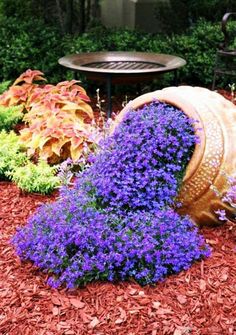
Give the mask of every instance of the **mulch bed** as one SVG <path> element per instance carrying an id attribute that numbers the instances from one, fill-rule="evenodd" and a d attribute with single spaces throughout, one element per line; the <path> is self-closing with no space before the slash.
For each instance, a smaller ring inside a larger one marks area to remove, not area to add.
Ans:
<path id="1" fill-rule="evenodd" d="M 212 248 L 212 257 L 194 264 L 189 270 L 169 277 L 154 287 L 141 287 L 134 282 L 123 282 L 114 284 L 98 282 L 90 284 L 85 287 L 72 290 L 61 289 L 57 290 L 51 288 L 46 284 L 47 276 L 30 263 L 21 263 L 14 253 L 14 249 L 9 242 L 18 227 L 24 225 L 35 210 L 41 204 L 55 199 L 56 193 L 51 196 L 44 196 L 33 194 L 24 194 L 12 183 L 0 182 L 0 311 L 0 335 L 116 335 L 185 335 L 189 334 L 200 335 L 236 335 L 236 244 L 236 225 L 230 222 L 216 228 L 202 228 L 201 232 Z"/>

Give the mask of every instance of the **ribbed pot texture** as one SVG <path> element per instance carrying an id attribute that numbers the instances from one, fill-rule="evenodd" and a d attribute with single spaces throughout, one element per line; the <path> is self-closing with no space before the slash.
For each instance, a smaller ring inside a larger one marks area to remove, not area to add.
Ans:
<path id="1" fill-rule="evenodd" d="M 120 113 L 115 122 L 114 128 L 121 122 L 125 114 L 131 109 L 137 109 L 155 100 L 165 102 L 180 109 L 189 117 L 199 121 L 195 126 L 195 132 L 200 138 L 200 144 L 195 145 L 195 149 L 186 171 L 182 186 L 179 193 L 179 201 L 183 204 L 179 211 L 182 214 L 189 214 L 194 221 L 199 225 L 210 225 L 219 223 L 215 210 L 224 208 L 229 212 L 230 208 L 217 197 L 210 185 L 214 185 L 220 192 L 224 193 L 227 189 L 227 181 L 223 173 L 231 175 L 235 175 L 236 169 L 236 108 L 234 104 L 227 100 L 217 93 L 201 87 L 181 86 L 177 87 L 170 87 L 142 95 L 131 101 L 127 105 Z"/>

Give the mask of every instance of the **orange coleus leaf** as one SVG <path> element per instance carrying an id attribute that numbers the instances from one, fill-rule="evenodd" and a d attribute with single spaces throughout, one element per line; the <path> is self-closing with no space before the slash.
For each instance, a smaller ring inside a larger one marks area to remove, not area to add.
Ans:
<path id="1" fill-rule="evenodd" d="M 72 149 L 76 149 L 84 142 L 84 138 L 81 136 L 75 136 L 71 138 L 71 147 Z"/>
<path id="2" fill-rule="evenodd" d="M 70 151 L 71 157 L 74 162 L 78 161 L 78 160 L 82 155 L 84 147 L 83 144 L 80 145 L 76 147 L 72 147 L 71 145 Z"/>
<path id="3" fill-rule="evenodd" d="M 46 137 L 42 136 L 42 133 L 41 136 L 38 146 L 39 149 L 42 150 L 43 146 L 49 141 L 51 140 L 51 136 Z"/>
<path id="4" fill-rule="evenodd" d="M 78 97 L 84 101 L 89 102 L 91 102 L 90 98 L 85 94 L 81 93 L 79 93 Z"/>
<path id="5" fill-rule="evenodd" d="M 67 125 L 69 126 L 64 126 L 64 136 L 66 136 L 70 138 L 74 138 L 72 137 L 75 136 L 75 132 L 72 125 Z"/>
<path id="6" fill-rule="evenodd" d="M 87 114 L 92 120 L 94 117 L 93 111 L 91 107 L 91 106 L 86 103 L 82 101 L 80 102 L 82 103 L 78 104 L 71 102 L 67 102 L 62 108 L 62 110 L 67 111 L 71 111 L 69 110 L 76 111 L 76 115 L 79 117 L 81 116 L 81 112 Z"/>
<path id="7" fill-rule="evenodd" d="M 26 87 L 16 86 L 12 86 L 6 93 L 3 97 L 4 105 L 11 106 L 17 105 L 20 104 L 25 103 L 28 97 L 28 91 Z"/>
<path id="8" fill-rule="evenodd" d="M 43 81 L 47 80 L 43 77 L 41 77 L 45 75 L 41 72 L 42 71 L 28 69 L 28 70 L 23 73 L 17 78 L 13 84 L 14 85 L 18 84 L 19 83 L 24 82 L 30 84 L 32 84 L 33 81 L 40 80 L 45 80 Z"/>
<path id="9" fill-rule="evenodd" d="M 28 99 L 28 106 L 30 107 L 34 104 L 39 102 L 40 100 L 41 102 L 42 96 L 42 92 L 41 88 L 35 88 L 31 94 Z"/>
<path id="10" fill-rule="evenodd" d="M 47 142 L 39 152 L 39 157 L 43 159 L 43 160 L 47 160 L 49 158 L 53 155 L 52 146 L 53 143 L 57 141 L 56 140 L 54 141 L 55 140 L 51 140 Z"/>
<path id="11" fill-rule="evenodd" d="M 80 83 L 80 81 L 76 80 L 72 80 L 70 81 L 64 81 L 57 84 L 56 87 L 60 89 L 64 88 L 67 89 L 71 88 L 72 86 L 78 83 Z M 78 86 L 80 87 L 79 84 Z"/>
<path id="12" fill-rule="evenodd" d="M 23 120 L 29 124 L 29 129 L 21 133 L 22 140 L 25 140 L 30 153 L 38 152 L 40 158 L 53 160 L 62 155 L 63 159 L 71 156 L 72 160 L 77 160 L 83 153 L 83 146 L 85 141 L 92 143 L 88 139 L 92 129 L 90 125 L 83 120 L 86 118 L 94 119 L 92 108 L 85 102 L 89 100 L 85 90 L 80 86 L 76 80 L 62 82 L 56 85 L 37 85 L 33 84 L 33 80 L 40 80 L 42 73 L 38 71 L 28 70 L 16 80 L 14 84 L 21 83 L 21 85 L 15 85 L 10 95 L 7 99 L 23 99 L 25 107 L 28 110 Z M 7 98 L 4 95 L 3 100 Z"/>
<path id="13" fill-rule="evenodd" d="M 20 131 L 20 135 L 19 139 L 20 143 L 26 144 L 27 146 L 27 143 L 31 140 L 32 134 L 30 130 L 28 129 L 30 128 L 25 128 Z"/>
<path id="14" fill-rule="evenodd" d="M 35 121 L 31 124 L 30 124 L 29 128 L 32 134 L 35 133 L 41 133 L 41 132 L 44 127 L 44 122 L 40 122 L 42 121 L 36 119 L 36 121 Z"/>
<path id="15" fill-rule="evenodd" d="M 75 101 L 79 102 L 79 100 L 82 100 L 86 102 L 90 102 L 91 101 L 89 97 L 87 96 L 86 91 L 79 86 L 77 85 L 75 85 L 71 91 L 70 93 L 69 91 L 69 97 L 71 101 Z"/>
<path id="16" fill-rule="evenodd" d="M 64 144 L 68 143 L 71 140 L 68 138 L 61 138 L 61 139 L 55 142 L 51 145 L 51 149 L 53 153 L 54 152 L 57 156 L 60 156 L 61 150 Z"/>
<path id="17" fill-rule="evenodd" d="M 74 80 L 70 81 L 67 81 L 57 84 L 57 87 L 60 88 L 60 94 L 68 97 L 70 101 L 75 101 L 76 98 L 80 98 L 80 99 L 85 101 L 90 102 L 90 98 L 88 97 L 84 88 L 79 85 L 77 85 L 78 81 Z"/>
<path id="18" fill-rule="evenodd" d="M 30 110 L 29 112 L 25 114 L 24 119 L 24 121 L 26 121 L 30 124 L 34 123 L 36 120 L 39 121 L 44 122 L 44 123 L 46 126 L 46 122 L 50 117 L 55 116 L 54 112 L 52 110 L 48 109 L 47 110 L 44 106 L 38 105 L 34 105 Z"/>
<path id="19" fill-rule="evenodd" d="M 55 115 L 52 115 L 51 117 L 46 120 L 46 127 L 48 128 L 52 128 L 50 129 L 54 130 L 58 129 L 61 125 L 60 119 L 59 121 Z"/>
<path id="20" fill-rule="evenodd" d="M 52 138 L 59 139 L 59 138 L 64 136 L 64 133 L 62 129 L 58 128 L 47 128 L 43 130 L 43 135 L 44 137 L 48 137 L 50 136 Z"/>

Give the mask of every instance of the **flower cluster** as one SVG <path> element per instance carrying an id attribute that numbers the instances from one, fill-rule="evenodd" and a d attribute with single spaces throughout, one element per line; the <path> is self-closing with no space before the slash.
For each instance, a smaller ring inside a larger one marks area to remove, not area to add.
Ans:
<path id="1" fill-rule="evenodd" d="M 68 192 L 69 202 L 63 199 L 54 204 L 43 206 L 36 215 L 32 217 L 28 225 L 15 235 L 14 240 L 18 255 L 23 259 L 30 259 L 38 266 L 55 274 L 56 278 L 50 278 L 49 282 L 54 288 L 65 282 L 68 288 L 83 285 L 93 280 L 124 280 L 132 277 L 142 285 L 153 283 L 162 279 L 167 275 L 188 268 L 194 260 L 197 260 L 209 254 L 209 249 L 205 248 L 203 238 L 197 234 L 197 229 L 187 217 L 182 218 L 171 209 L 165 210 L 157 210 L 151 213 L 142 211 L 130 212 L 125 215 L 117 214 L 107 210 L 99 210 L 84 205 L 88 203 L 87 197 L 80 194 L 80 201 L 75 199 L 76 193 Z"/>
<path id="2" fill-rule="evenodd" d="M 12 240 L 21 259 L 29 259 L 42 269 L 54 274 L 48 283 L 54 287 L 64 284 L 68 287 L 83 285 L 93 280 L 125 280 L 131 277 L 141 284 L 154 283 L 168 275 L 189 267 L 193 261 L 209 255 L 209 250 L 202 237 L 198 235 L 197 229 L 188 217 L 181 217 L 171 208 L 192 149 L 196 141 L 192 128 L 192 122 L 185 117 L 182 112 L 163 103 L 156 102 L 135 112 L 131 110 L 112 136 L 105 140 L 100 151 L 91 158 L 92 165 L 81 173 L 72 187 L 68 185 L 61 188 L 59 198 L 55 203 L 41 207 L 30 220 L 27 226 L 19 230 Z"/>
<path id="3" fill-rule="evenodd" d="M 85 173 L 87 180 L 87 185 L 96 189 L 97 196 L 103 203 L 115 208 L 119 208 L 131 210 L 151 210 L 173 204 L 175 198 L 177 194 L 187 163 L 190 158 L 197 139 L 193 132 L 192 125 L 193 121 L 189 119 L 178 109 L 164 103 L 158 102 L 154 102 L 136 111 L 130 111 L 112 136 L 105 140 L 102 146 L 102 150 L 94 159 L 94 164 Z"/>
<path id="4" fill-rule="evenodd" d="M 226 192 L 223 193 L 218 190 L 214 185 L 211 185 L 211 189 L 215 192 L 216 196 L 220 198 L 223 203 L 225 203 L 228 208 L 228 210 L 222 209 L 220 208 L 214 212 L 218 215 L 218 219 L 221 221 L 225 221 L 230 220 L 235 222 L 236 212 L 236 180 L 235 176 L 231 176 L 226 173 L 225 171 L 221 171 L 221 175 L 226 179 L 228 188 Z"/>

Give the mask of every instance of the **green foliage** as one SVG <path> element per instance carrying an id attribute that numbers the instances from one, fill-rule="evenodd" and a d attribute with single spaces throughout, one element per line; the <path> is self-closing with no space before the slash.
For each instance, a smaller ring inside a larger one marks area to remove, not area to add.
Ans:
<path id="1" fill-rule="evenodd" d="M 63 48 L 68 51 L 66 52 L 73 53 L 88 52 L 109 50 L 110 51 L 146 51 L 147 45 L 152 38 L 153 38 L 151 34 L 145 33 L 141 35 L 137 32 L 122 28 L 117 29 L 113 28 L 111 29 L 107 29 L 102 26 L 98 26 L 97 28 L 90 29 L 92 30 L 81 35 L 74 36 L 73 41 L 69 35 L 64 40 L 64 44 Z"/>
<path id="2" fill-rule="evenodd" d="M 42 20 L 35 18 L 29 18 L 26 22 L 15 17 L 11 17 L 0 21 L 0 80 L 9 80 L 17 77 L 28 68 L 37 68 L 49 75 L 51 81 L 59 81 L 62 77 L 62 69 L 57 62 L 62 55 L 61 36 L 59 32 L 56 28 L 46 25 Z"/>
<path id="3" fill-rule="evenodd" d="M 25 191 L 29 192 L 33 192 L 43 194 L 48 194 L 52 192 L 59 184 L 59 177 L 55 176 L 57 169 L 55 166 L 50 166 L 44 161 L 39 161 L 38 165 L 29 161 L 25 166 L 18 167 L 17 169 L 13 170 L 10 174 L 12 181 L 16 183 L 19 188 Z"/>
<path id="4" fill-rule="evenodd" d="M 78 37 L 74 37 L 74 43 L 70 45 L 71 41 L 67 40 L 66 49 L 70 52 L 82 52 L 108 50 L 115 51 L 142 51 L 171 54 L 182 57 L 187 60 L 187 65 L 179 70 L 179 79 L 180 83 L 184 83 L 190 85 L 198 85 L 207 87 L 212 83 L 213 71 L 215 64 L 216 51 L 223 39 L 223 35 L 221 31 L 220 22 L 214 24 L 204 20 L 200 20 L 185 33 L 177 34 L 173 34 L 169 36 L 158 34 L 151 35 L 146 33 L 140 34 L 136 32 L 125 29 L 107 29 L 101 28 L 97 31 L 95 30 Z M 166 86 L 173 85 L 173 76 L 167 73 L 161 83 L 162 86 Z M 230 30 L 236 29 L 234 24 L 229 25 Z"/>
<path id="5" fill-rule="evenodd" d="M 2 81 L 4 82 L 0 83 L 0 94 L 1 94 L 6 91 L 9 87 L 11 83 L 11 80 L 6 80 L 8 81 Z"/>
<path id="6" fill-rule="evenodd" d="M 8 131 L 19 122 L 23 118 L 22 107 L 20 106 L 5 107 L 0 105 L 0 131 L 4 129 L 7 131 Z"/>
<path id="7" fill-rule="evenodd" d="M 7 178 L 9 173 L 10 173 L 19 167 L 24 166 L 28 160 L 26 154 L 23 150 L 24 149 L 23 145 L 19 143 L 19 138 L 13 131 L 9 133 L 3 130 L 0 133 L 0 179 L 6 180 Z"/>
<path id="8" fill-rule="evenodd" d="M 28 20 L 31 16 L 36 17 L 40 14 L 42 13 L 42 9 L 40 12 L 40 4 L 39 6 L 40 1 L 38 0 L 24 0 L 22 6 L 22 0 L 0 0 L 0 11 L 2 18 L 9 17 L 17 17 L 22 20 Z"/>
<path id="9" fill-rule="evenodd" d="M 219 0 L 188 0 L 186 1 L 190 12 L 189 14 L 191 17 L 193 21 L 197 21 L 199 18 L 203 18 L 209 21 L 213 22 L 221 19 L 226 12 L 235 12 L 236 10 L 236 4 L 235 0 L 223 0 L 225 1 Z"/>
<path id="10" fill-rule="evenodd" d="M 155 15 L 158 20 L 160 30 L 163 34 L 180 33 L 186 31 L 187 28 L 191 27 L 192 24 L 197 22 L 200 18 L 206 20 L 210 22 L 216 22 L 221 20 L 223 16 L 226 12 L 236 12 L 236 4 L 235 0 L 170 0 L 156 0 L 156 4 Z"/>
<path id="11" fill-rule="evenodd" d="M 216 23 L 211 23 L 201 20 L 194 24 L 186 33 L 170 35 L 141 33 L 124 29 L 107 29 L 100 25 L 92 28 L 84 34 L 76 35 L 69 35 L 62 37 L 59 30 L 44 23 L 43 21 L 36 18 L 32 18 L 26 21 L 11 17 L 0 22 L 0 80 L 13 79 L 28 68 L 36 68 L 44 72 L 50 82 L 53 83 L 66 79 L 72 79 L 73 72 L 58 65 L 58 59 L 66 54 L 73 53 L 90 52 L 110 50 L 111 51 L 142 51 L 168 53 L 182 57 L 187 60 L 187 65 L 180 70 L 180 82 L 192 85 L 208 86 L 212 80 L 216 51 L 219 45 L 223 40 L 223 36 L 221 32 L 220 20 Z M 167 74 L 162 84 L 166 86 L 173 84 L 173 76 Z M 232 30 L 233 24 L 229 26 Z"/>
<path id="12" fill-rule="evenodd" d="M 179 70 L 180 82 L 190 85 L 208 86 L 212 83 L 213 71 L 215 64 L 216 51 L 223 39 L 223 35 L 221 32 L 220 25 L 207 22 L 205 20 L 201 20 L 195 25 L 187 33 L 178 35 L 172 35 L 163 39 L 153 39 L 149 45 L 148 51 L 166 53 L 176 55 L 182 57 L 187 61 L 187 65 Z M 232 24 L 230 29 L 233 29 Z"/>
<path id="13" fill-rule="evenodd" d="M 188 7 L 186 3 L 189 1 L 179 0 L 171 0 L 167 1 L 163 0 L 156 0 L 156 3 L 155 16 L 158 21 L 160 33 L 161 32 L 164 34 L 169 34 L 173 32 L 173 31 L 179 33 L 183 31 L 187 28 L 189 24 L 188 19 Z"/>
<path id="14" fill-rule="evenodd" d="M 30 192 L 37 192 L 43 194 L 47 194 L 53 191 L 60 183 L 59 178 L 55 176 L 57 170 L 57 166 L 51 167 L 44 161 L 40 161 L 37 165 L 29 161 L 29 160 L 25 152 L 25 148 L 19 141 L 19 137 L 12 130 L 9 134 L 4 130 L 0 132 L 0 180 L 5 180 L 9 179 L 15 182 L 19 188 L 25 191 Z"/>

